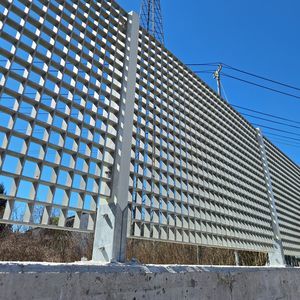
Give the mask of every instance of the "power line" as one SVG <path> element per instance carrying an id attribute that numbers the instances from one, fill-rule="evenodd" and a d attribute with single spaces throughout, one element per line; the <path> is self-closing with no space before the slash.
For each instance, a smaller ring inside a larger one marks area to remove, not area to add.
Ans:
<path id="1" fill-rule="evenodd" d="M 295 138 L 291 137 L 285 136 L 278 134 L 273 133 L 264 131 L 264 134 L 273 136 L 278 137 L 289 140 L 294 141 L 300 141 L 300 139 Z"/>
<path id="2" fill-rule="evenodd" d="M 279 142 L 290 143 L 291 144 L 292 143 L 294 145 L 300 146 L 300 143 L 296 141 L 295 142 L 291 141 L 288 141 L 281 138 L 275 138 L 277 137 L 273 138 L 272 137 L 272 142 L 273 140 Z"/>
<path id="3" fill-rule="evenodd" d="M 277 124 L 286 126 L 294 128 L 300 129 L 300 126 L 297 126 L 289 124 L 282 122 L 272 120 L 265 118 L 260 117 L 253 115 L 241 112 L 242 115 L 246 116 L 251 117 L 265 121 L 271 122 Z M 225 92 L 225 89 L 222 83 L 220 82 L 222 88 L 224 92 L 227 101 L 228 103 L 228 99 Z M 294 122 L 295 121 L 283 118 L 281 118 L 290 122 Z M 270 114 L 265 114 L 272 117 L 276 117 L 274 115 Z M 251 111 L 258 112 L 253 110 L 244 108 L 245 109 Z M 233 105 L 233 106 L 242 108 L 243 107 Z M 298 123 L 300 124 L 300 122 L 295 122 Z"/>
<path id="4" fill-rule="evenodd" d="M 282 145 L 286 145 L 291 147 L 300 148 L 300 144 L 296 145 L 296 144 L 285 143 L 280 141 L 276 141 L 275 139 L 274 143 L 275 142 Z"/>
<path id="5" fill-rule="evenodd" d="M 300 124 L 300 122 L 293 120 L 278 116 L 272 114 L 266 113 L 259 111 L 248 108 L 243 107 L 238 105 L 230 104 L 234 107 L 248 111 L 263 115 L 268 116 L 274 118 L 275 118 L 286 121 L 298 124 Z"/>
<path id="6" fill-rule="evenodd" d="M 245 83 L 259 87 L 267 90 L 281 94 L 298 99 L 300 99 L 300 96 L 282 91 L 269 87 L 247 80 L 237 77 L 221 72 L 221 76 L 222 75 L 226 77 L 240 81 Z M 213 70 L 201 71 L 195 71 L 193 72 L 197 74 L 200 73 L 213 73 Z M 282 85 L 284 85 L 283 83 Z M 297 89 L 296 87 L 295 89 Z"/>
<path id="7" fill-rule="evenodd" d="M 255 118 L 261 120 L 273 123 L 290 127 L 300 129 L 300 126 L 297 126 L 289 124 L 282 122 L 272 120 L 264 118 L 249 114 L 241 112 L 240 112 L 242 115 Z M 231 105 L 233 106 L 242 109 L 271 117 L 298 124 L 300 124 L 300 122 L 277 116 L 274 115 L 261 112 L 247 108 L 242 107 L 237 105 Z M 283 130 L 276 128 L 270 127 L 263 125 L 257 125 L 259 126 L 282 132 L 295 135 L 296 133 Z M 225 92 L 225 90 L 223 84 L 221 84 L 221 86 L 224 92 Z M 228 99 L 226 95 L 226 99 L 228 103 Z M 202 71 L 198 71 L 196 72 L 200 72 Z"/>
<path id="8" fill-rule="evenodd" d="M 219 62 L 217 64 L 217 62 L 215 63 L 202 63 L 196 64 L 198 63 L 188 64 L 185 65 L 189 66 L 215 66 L 219 64 L 222 64 L 223 67 L 229 69 L 245 74 L 253 77 L 261 79 L 265 81 L 266 81 L 292 89 L 299 91 L 300 91 L 300 87 L 293 86 L 289 84 L 285 83 L 259 75 L 243 70 L 239 69 L 240 68 L 233 67 L 227 64 Z"/>
<path id="9" fill-rule="evenodd" d="M 277 131 L 290 134 L 293 135 L 300 136 L 300 134 L 284 130 L 283 130 L 276 128 L 263 125 L 255 123 L 252 123 L 252 125 L 257 126 L 264 128 L 267 128 L 268 129 Z"/>
<path id="10" fill-rule="evenodd" d="M 300 96 L 298 96 L 294 94 L 292 94 L 285 92 L 272 88 L 266 86 L 250 81 L 233 76 L 230 75 L 223 72 L 222 71 L 222 75 L 227 77 L 230 78 L 246 83 L 252 85 L 268 90 L 281 94 L 298 99 L 300 99 Z"/>
<path id="11" fill-rule="evenodd" d="M 292 125 L 277 121 L 271 120 L 264 118 L 260 117 L 245 113 L 242 113 L 242 115 L 255 118 L 261 120 L 277 124 L 286 126 L 294 128 L 300 129 L 300 126 L 298 126 Z"/>
<path id="12" fill-rule="evenodd" d="M 300 139 L 294 138 L 273 133 L 265 133 L 265 134 L 277 137 L 277 140 L 273 138 L 271 139 L 275 142 L 284 145 L 300 148 Z M 270 79 L 248 72 L 232 67 L 228 65 L 224 64 L 224 67 L 235 71 L 267 81 L 289 88 L 300 91 L 300 88 L 295 87 L 284 83 Z M 224 74 L 222 71 L 222 75 L 250 84 L 275 92 L 282 94 L 299 99 L 300 97 L 296 95 L 288 93 L 275 89 L 253 82 L 232 76 L 228 74 Z M 291 123 L 300 124 L 299 122 L 282 117 L 270 114 L 247 108 L 236 105 L 231 106 L 242 109 L 251 112 L 276 119 L 289 122 Z M 240 113 L 245 116 L 252 117 L 261 120 L 281 125 L 299 129 L 300 127 L 282 122 L 277 121 L 241 112 Z M 294 135 L 300 136 L 300 135 L 293 132 L 288 131 L 276 128 L 258 124 L 252 123 L 253 125 L 258 126 L 272 130 Z M 216 63 L 208 63 L 206 64 L 187 64 L 190 66 L 200 66 L 198 65 L 207 66 L 216 66 L 220 64 Z M 212 70 L 202 70 L 200 71 L 193 71 L 196 73 L 209 73 L 213 74 L 215 72 Z M 225 95 L 224 86 L 220 83 L 223 90 Z M 226 95 L 226 99 L 228 103 L 228 99 Z"/>
<path id="13" fill-rule="evenodd" d="M 241 112 L 242 115 L 255 118 L 261 120 L 273 123 L 290 127 L 300 129 L 300 126 L 297 126 L 289 124 L 282 122 L 272 120 L 245 113 L 243 113 Z M 296 135 L 300 135 L 293 132 L 288 131 L 279 129 L 277 128 L 270 127 L 263 125 L 254 124 L 252 125 L 260 126 L 265 128 L 269 128 L 269 129 L 278 131 L 290 134 Z M 254 110 L 243 108 L 244 109 L 254 112 L 264 114 L 262 115 L 267 115 L 274 118 L 277 118 L 277 116 L 275 116 L 271 114 L 267 114 L 259 112 Z M 282 119 L 286 121 L 299 123 L 300 125 L 300 122 L 298 122 L 284 118 L 278 117 L 278 118 Z M 223 90 L 225 94 L 227 102 L 228 102 L 228 99 L 225 92 L 225 89 L 222 83 L 220 82 L 221 87 Z M 239 107 L 241 108 L 243 107 L 237 106 L 235 107 Z"/>
<path id="14" fill-rule="evenodd" d="M 293 86 L 289 84 L 284 83 L 271 79 L 258 75 L 242 70 L 228 65 L 227 64 L 223 64 L 224 67 L 229 69 L 234 70 L 241 73 L 254 77 L 267 81 L 280 85 L 285 87 L 299 91 L 300 91 L 300 88 Z"/>
<path id="15" fill-rule="evenodd" d="M 266 118 L 260 117 L 253 115 L 245 113 L 242 113 L 242 115 L 255 118 L 261 120 L 273 123 L 290 127 L 299 129 L 300 127 L 282 122 L 271 120 Z M 293 135 L 300 136 L 299 134 L 292 132 L 276 128 L 268 126 L 252 123 L 254 126 L 258 126 L 272 130 L 281 132 Z M 300 144 L 297 145 L 281 141 L 276 141 L 277 143 L 284 144 L 290 146 L 299 148 L 300 146 Z M 256 111 L 250 109 L 246 109 L 246 110 L 267 115 L 270 117 L 277 118 L 277 117 L 271 114 L 266 114 Z M 300 123 L 295 121 L 284 118 L 278 117 L 286 121 L 291 122 Z M 300 141 L 300 139 L 294 139 L 292 140 Z M 284 137 L 282 138 L 286 138 L 288 139 L 289 137 L 282 136 Z"/>

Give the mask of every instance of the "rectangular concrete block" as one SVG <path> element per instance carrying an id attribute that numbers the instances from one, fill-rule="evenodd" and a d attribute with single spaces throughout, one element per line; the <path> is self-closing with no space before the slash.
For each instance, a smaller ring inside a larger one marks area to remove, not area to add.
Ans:
<path id="1" fill-rule="evenodd" d="M 65 300 L 100 299 L 199 299 L 224 300 L 252 300 L 281 299 L 298 300 L 300 293 L 300 268 L 237 267 L 187 266 L 140 265 L 136 264 L 129 265 L 121 264 L 100 265 L 86 263 L 66 264 L 25 263 L 0 263 L 0 298 L 4 300 L 8 299 L 39 300 L 61 299 Z"/>

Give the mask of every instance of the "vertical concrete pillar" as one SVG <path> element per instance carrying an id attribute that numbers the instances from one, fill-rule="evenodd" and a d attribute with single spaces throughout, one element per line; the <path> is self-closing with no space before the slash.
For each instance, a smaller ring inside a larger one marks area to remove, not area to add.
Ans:
<path id="1" fill-rule="evenodd" d="M 118 134 L 114 159 L 114 167 L 112 171 L 111 186 L 111 196 L 109 200 L 105 199 L 101 199 L 98 207 L 95 231 L 93 253 L 93 260 L 103 262 L 117 261 L 124 262 L 125 258 L 127 232 L 128 212 L 128 200 L 129 186 L 130 164 L 133 123 L 136 78 L 139 28 L 139 16 L 135 13 L 131 12 L 128 16 L 126 46 L 124 66 L 120 108 L 118 128 L 117 130 Z"/>
<path id="2" fill-rule="evenodd" d="M 265 180 L 268 196 L 272 226 L 274 236 L 273 251 L 269 253 L 269 261 L 270 265 L 275 266 L 285 266 L 285 260 L 282 241 L 281 238 L 279 225 L 274 196 L 272 187 L 272 183 L 270 174 L 264 141 L 263 136 L 259 128 L 257 128 L 257 137 L 260 149 L 260 154 L 262 162 Z"/>
<path id="3" fill-rule="evenodd" d="M 240 264 L 239 254 L 237 250 L 234 251 L 235 262 L 236 266 L 239 266 Z"/>

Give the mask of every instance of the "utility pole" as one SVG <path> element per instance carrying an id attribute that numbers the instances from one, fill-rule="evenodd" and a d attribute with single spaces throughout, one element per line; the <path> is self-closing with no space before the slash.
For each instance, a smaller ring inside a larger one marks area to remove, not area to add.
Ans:
<path id="1" fill-rule="evenodd" d="M 217 84 L 218 94 L 221 98 L 222 94 L 221 96 L 221 80 L 220 75 L 222 68 L 222 64 L 219 64 L 218 69 L 215 71 L 214 76 L 215 80 L 216 78 Z"/>

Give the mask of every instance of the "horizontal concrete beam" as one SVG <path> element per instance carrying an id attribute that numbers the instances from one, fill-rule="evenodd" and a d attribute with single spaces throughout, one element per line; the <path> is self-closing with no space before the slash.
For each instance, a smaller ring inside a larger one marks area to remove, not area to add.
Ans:
<path id="1" fill-rule="evenodd" d="M 23 263 L 0 263 L 0 291 L 1 299 L 20 299 L 24 300 L 31 299 L 62 299 L 66 300 L 99 299 L 202 299 L 231 300 L 266 299 L 299 299 L 300 291 L 300 268 L 237 267 L 187 266 L 131 265 L 118 264 L 100 265 L 87 263 L 67 264 Z"/>

